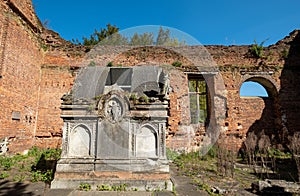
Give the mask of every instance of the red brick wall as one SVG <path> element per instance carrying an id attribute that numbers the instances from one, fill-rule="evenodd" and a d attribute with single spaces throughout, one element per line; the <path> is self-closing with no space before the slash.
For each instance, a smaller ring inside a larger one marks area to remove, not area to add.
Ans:
<path id="1" fill-rule="evenodd" d="M 42 72 L 41 89 L 39 99 L 39 106 L 38 121 L 36 135 L 36 141 L 35 145 L 43 147 L 59 147 L 61 142 L 62 130 L 63 122 L 60 116 L 61 111 L 60 109 L 61 101 L 61 97 L 66 93 L 70 91 L 72 84 L 73 86 L 74 77 L 71 72 L 69 67 L 45 65 L 42 68 Z"/>
<path id="2" fill-rule="evenodd" d="M 40 74 L 40 66 L 43 56 L 38 43 L 36 37 L 31 29 L 20 21 L 19 17 L 14 12 L 8 12 L 10 9 L 1 1 L 0 23 L 1 31 L 1 46 L 0 51 L 1 59 L 0 61 L 2 69 L 2 77 L 0 80 L 0 111 L 1 115 L 0 122 L 0 138 L 9 137 L 10 145 L 9 147 L 11 151 L 21 151 L 33 145 L 34 141 L 34 136 L 36 129 L 36 119 L 38 103 L 38 97 Z M 12 112 L 20 112 L 20 120 L 12 120 Z"/>

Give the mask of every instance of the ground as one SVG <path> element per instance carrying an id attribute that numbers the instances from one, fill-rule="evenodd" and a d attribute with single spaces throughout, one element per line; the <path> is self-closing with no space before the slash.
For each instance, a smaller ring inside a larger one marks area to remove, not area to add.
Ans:
<path id="1" fill-rule="evenodd" d="M 276 157 L 276 169 L 272 169 L 267 161 L 264 169 L 258 161 L 255 167 L 255 172 L 253 166 L 247 164 L 247 161 L 240 158 L 235 159 L 231 172 L 223 172 L 217 167 L 219 159 L 217 155 L 212 153 L 202 157 L 197 153 L 192 153 L 180 155 L 169 153 L 171 178 L 174 183 L 174 192 L 111 192 L 91 191 L 69 190 L 54 190 L 49 188 L 49 179 L 51 179 L 47 172 L 48 164 L 54 158 L 56 159 L 60 151 L 50 150 L 39 150 L 34 148 L 26 155 L 16 155 L 7 159 L 1 158 L 0 195 L 66 195 L 146 195 L 158 195 L 162 196 L 166 195 L 192 196 L 205 195 L 255 195 L 251 188 L 251 183 L 265 178 L 272 179 L 278 179 L 290 181 L 295 181 L 297 177 L 295 165 L 288 154 L 284 154 Z"/>

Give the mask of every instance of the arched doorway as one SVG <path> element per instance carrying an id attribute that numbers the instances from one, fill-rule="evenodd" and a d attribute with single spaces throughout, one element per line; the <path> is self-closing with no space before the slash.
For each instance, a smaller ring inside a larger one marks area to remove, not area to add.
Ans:
<path id="1" fill-rule="evenodd" d="M 278 100 L 278 92 L 276 87 L 274 83 L 270 80 L 264 77 L 250 77 L 243 82 L 240 87 L 240 110 L 239 119 L 237 123 L 238 130 L 242 130 L 245 136 L 252 132 L 256 135 L 258 139 L 264 135 L 268 136 L 270 140 L 273 140 L 273 142 L 278 138 L 276 120 L 278 117 L 278 105 L 277 107 Z"/>

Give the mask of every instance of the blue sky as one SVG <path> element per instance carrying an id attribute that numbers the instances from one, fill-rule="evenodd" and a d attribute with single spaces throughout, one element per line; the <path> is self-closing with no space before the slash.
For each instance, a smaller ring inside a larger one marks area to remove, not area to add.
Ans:
<path id="1" fill-rule="evenodd" d="M 280 0 L 254 0 L 250 1 L 226 0 L 192 0 L 188 1 L 178 0 L 158 0 L 144 1 L 140 0 L 112 1 L 88 0 L 84 1 L 74 0 L 53 0 L 49 1 L 41 0 L 32 0 L 37 13 L 42 22 L 48 20 L 50 29 L 56 31 L 64 38 L 68 40 L 89 36 L 96 29 L 104 28 L 107 23 L 118 26 L 121 30 L 136 26 L 145 25 L 161 25 L 176 28 L 192 36 L 204 45 L 212 44 L 233 45 L 237 45 L 252 44 L 254 39 L 260 42 L 268 38 L 266 45 L 272 44 L 286 36 L 294 29 L 300 29 L 300 0 L 290 0 L 286 1 Z"/>
<path id="2" fill-rule="evenodd" d="M 178 0 L 158 0 L 144 1 L 140 0 L 112 1 L 88 0 L 84 1 L 74 0 L 33 0 L 33 4 L 39 17 L 42 22 L 46 21 L 50 22 L 47 27 L 57 32 L 64 38 L 68 40 L 75 39 L 82 39 L 83 36 L 87 37 L 94 32 L 95 29 L 105 28 L 106 24 L 110 23 L 119 27 L 121 31 L 132 27 L 144 25 L 151 25 L 166 26 L 171 28 L 175 28 L 190 35 L 200 43 L 204 45 L 238 45 L 253 44 L 255 39 L 259 43 L 267 39 L 265 45 L 273 44 L 286 36 L 295 29 L 300 29 L 300 0 L 253 0 L 249 1 L 233 0 L 192 0 L 188 1 Z M 253 92 L 261 96 L 265 96 L 266 92 L 262 87 L 256 86 L 251 83 L 247 83 L 241 90 L 241 95 L 245 95 L 254 96 Z"/>

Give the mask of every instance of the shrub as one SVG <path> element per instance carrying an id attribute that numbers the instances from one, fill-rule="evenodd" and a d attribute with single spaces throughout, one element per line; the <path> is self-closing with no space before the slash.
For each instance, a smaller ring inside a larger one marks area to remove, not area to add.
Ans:
<path id="1" fill-rule="evenodd" d="M 262 58 L 263 56 L 263 51 L 264 47 L 263 46 L 266 40 L 262 41 L 259 45 L 256 41 L 257 40 L 254 40 L 254 44 L 252 44 L 251 48 L 249 50 L 250 54 L 256 58 Z"/>

